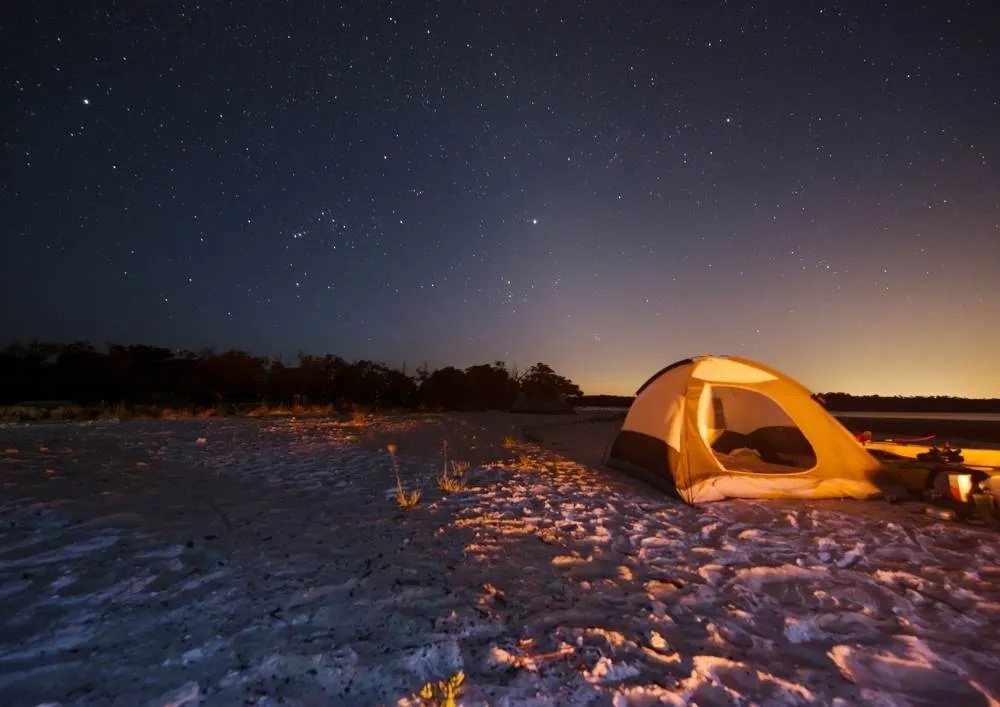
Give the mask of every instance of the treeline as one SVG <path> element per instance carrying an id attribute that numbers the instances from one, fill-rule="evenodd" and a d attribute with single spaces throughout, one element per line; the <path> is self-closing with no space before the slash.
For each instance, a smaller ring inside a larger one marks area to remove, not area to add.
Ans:
<path id="1" fill-rule="evenodd" d="M 635 396 L 630 396 L 610 395 L 604 394 L 602 395 L 586 395 L 580 396 L 571 400 L 574 406 L 585 407 L 597 407 L 620 408 L 626 409 L 631 406 Z"/>
<path id="2" fill-rule="evenodd" d="M 252 405 L 361 405 L 458 409 L 507 409 L 522 392 L 535 397 L 580 396 L 580 387 L 541 362 L 522 372 L 499 361 L 462 369 L 449 366 L 431 371 L 425 364 L 411 374 L 376 361 L 348 361 L 333 355 L 317 356 L 301 353 L 290 363 L 277 358 L 255 356 L 243 351 L 179 351 L 143 345 L 110 345 L 103 352 L 88 343 L 54 344 L 34 342 L 30 344 L 14 344 L 0 350 L 0 403 L 9 405 L 34 401 L 66 401 L 78 404 L 190 406 L 205 407 Z"/>
<path id="3" fill-rule="evenodd" d="M 964 398 L 949 396 L 897 396 L 855 395 L 836 392 L 822 394 L 818 396 L 823 402 L 826 408 L 832 412 L 912 412 L 931 413 L 935 412 L 972 413 L 1000 413 L 1000 398 Z"/>
<path id="4" fill-rule="evenodd" d="M 816 396 L 830 412 L 909 412 L 932 413 L 936 412 L 967 413 L 1000 413 L 1000 399 L 971 399 L 948 396 L 861 396 L 844 393 L 824 393 Z M 628 408 L 634 400 L 634 396 L 595 395 L 585 395 L 571 400 L 574 405 L 582 407 L 613 407 Z"/>

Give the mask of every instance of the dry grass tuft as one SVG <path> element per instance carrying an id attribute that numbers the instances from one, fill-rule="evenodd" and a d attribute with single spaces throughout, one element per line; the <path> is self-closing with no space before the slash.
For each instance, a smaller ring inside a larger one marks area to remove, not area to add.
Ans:
<path id="1" fill-rule="evenodd" d="M 164 419 L 189 419 L 193 417 L 194 413 L 193 409 L 189 408 L 173 409 L 165 406 L 161 412 L 161 417 Z"/>
<path id="2" fill-rule="evenodd" d="M 511 436 L 505 436 L 503 443 L 503 448 L 508 450 L 512 450 L 516 448 L 518 443 L 517 439 Z"/>
<path id="3" fill-rule="evenodd" d="M 45 405 L 30 405 L 0 406 L 0 422 L 32 422 L 46 420 L 59 421 L 149 419 L 174 419 L 230 417 L 245 417 L 257 418 L 276 416 L 334 415 L 339 411 L 331 405 L 294 406 L 290 407 L 259 404 L 248 407 L 241 405 L 217 405 L 204 408 L 183 407 L 174 409 L 168 406 L 118 403 L 113 405 L 99 404 L 74 404 L 52 406 Z M 356 413 L 354 418 L 355 424 L 363 425 L 370 421 L 363 413 Z"/>
<path id="4" fill-rule="evenodd" d="M 467 486 L 467 482 L 464 475 L 469 466 L 469 462 L 455 461 L 451 461 L 451 474 L 449 474 L 448 449 L 448 445 L 447 440 L 443 440 L 442 448 L 443 452 L 443 471 L 442 476 L 438 478 L 437 483 L 440 490 L 446 493 L 455 493 L 465 490 Z"/>
<path id="5" fill-rule="evenodd" d="M 397 487 L 396 501 L 398 506 L 403 509 L 409 509 L 414 508 L 418 505 L 421 498 L 421 492 L 418 490 L 414 490 L 408 494 L 405 492 L 400 483 Z"/>
<path id="6" fill-rule="evenodd" d="M 123 403 L 117 405 L 102 411 L 99 419 L 104 420 L 114 420 L 121 421 L 127 419 L 131 416 Z"/>
<path id="7" fill-rule="evenodd" d="M 263 404 L 246 411 L 244 414 L 249 417 L 289 416 L 322 415 L 334 415 L 337 411 L 333 405 L 314 405 L 304 406 L 300 404 L 289 407 L 280 405 L 274 406 Z"/>
<path id="8" fill-rule="evenodd" d="M 44 408 L 35 406 L 15 405 L 0 407 L 0 422 L 32 422 L 45 419 L 47 412 Z"/>
<path id="9" fill-rule="evenodd" d="M 82 417 L 83 413 L 83 409 L 81 406 L 73 405 L 62 406 L 62 405 L 51 410 L 49 414 L 49 419 L 58 421 L 65 420 L 73 420 Z"/>
<path id="10" fill-rule="evenodd" d="M 366 427 L 368 420 L 367 416 L 363 410 L 356 408 L 352 411 L 351 416 L 350 425 L 357 427 Z"/>
<path id="11" fill-rule="evenodd" d="M 403 487 L 399 470 L 398 462 L 396 455 L 397 448 L 395 444 L 391 443 L 387 447 L 387 451 L 389 452 L 394 470 L 397 484 L 396 495 L 396 501 L 398 506 L 403 509 L 409 509 L 417 506 L 421 497 L 421 493 L 418 489 L 408 493 Z"/>
<path id="12" fill-rule="evenodd" d="M 439 489 L 446 493 L 454 493 L 464 491 L 467 487 L 467 481 L 463 478 L 444 475 L 437 479 Z"/>
<path id="13" fill-rule="evenodd" d="M 430 707 L 456 707 L 456 699 L 460 696 L 462 684 L 464 683 L 464 672 L 460 671 L 447 680 L 441 680 L 436 683 L 430 682 L 424 685 L 419 694 L 424 703 Z"/>

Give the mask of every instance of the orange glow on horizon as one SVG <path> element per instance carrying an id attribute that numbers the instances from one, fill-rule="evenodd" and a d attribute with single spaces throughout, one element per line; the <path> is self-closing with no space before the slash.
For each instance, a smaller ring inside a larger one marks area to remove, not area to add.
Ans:
<path id="1" fill-rule="evenodd" d="M 783 361 L 745 355 L 739 354 L 773 367 L 788 375 L 816 393 L 845 393 L 854 395 L 903 396 L 942 396 L 975 399 L 1000 398 L 1000 368 L 985 355 L 977 359 L 971 356 L 960 362 L 943 360 L 943 356 L 923 355 L 924 359 L 867 361 L 832 356 L 826 361 Z M 586 395 L 614 395 L 631 396 L 651 376 L 665 366 L 687 356 L 683 355 L 641 365 L 636 362 L 627 370 L 595 371 L 590 365 L 575 376 L 568 361 L 565 367 L 567 375 L 578 384 Z"/>

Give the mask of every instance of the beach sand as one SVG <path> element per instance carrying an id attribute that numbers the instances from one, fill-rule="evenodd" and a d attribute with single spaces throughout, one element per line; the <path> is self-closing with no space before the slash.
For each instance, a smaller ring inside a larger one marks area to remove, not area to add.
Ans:
<path id="1" fill-rule="evenodd" d="M 327 418 L 231 419 L 5 426 L 0 429 L 0 697 L 2 705 L 417 705 L 422 685 L 465 672 L 461 705 L 517 705 L 940 704 L 989 705 L 1000 699 L 1000 533 L 929 519 L 919 503 L 730 501 L 693 509 L 598 464 L 620 423 L 581 415 L 547 416 L 471 413 L 369 416 L 362 424 Z M 449 495 L 437 490 L 445 439 L 449 459 L 470 462 L 467 491 Z M 424 494 L 416 509 L 398 509 L 389 443 L 396 444 L 402 484 Z"/>

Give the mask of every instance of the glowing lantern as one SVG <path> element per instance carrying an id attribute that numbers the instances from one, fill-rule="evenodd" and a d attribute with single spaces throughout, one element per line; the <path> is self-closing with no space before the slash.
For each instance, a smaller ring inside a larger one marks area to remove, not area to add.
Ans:
<path id="1" fill-rule="evenodd" d="M 972 490 L 972 476 L 968 474 L 950 473 L 948 476 L 951 495 L 957 500 L 964 503 L 968 502 L 969 496 Z"/>

